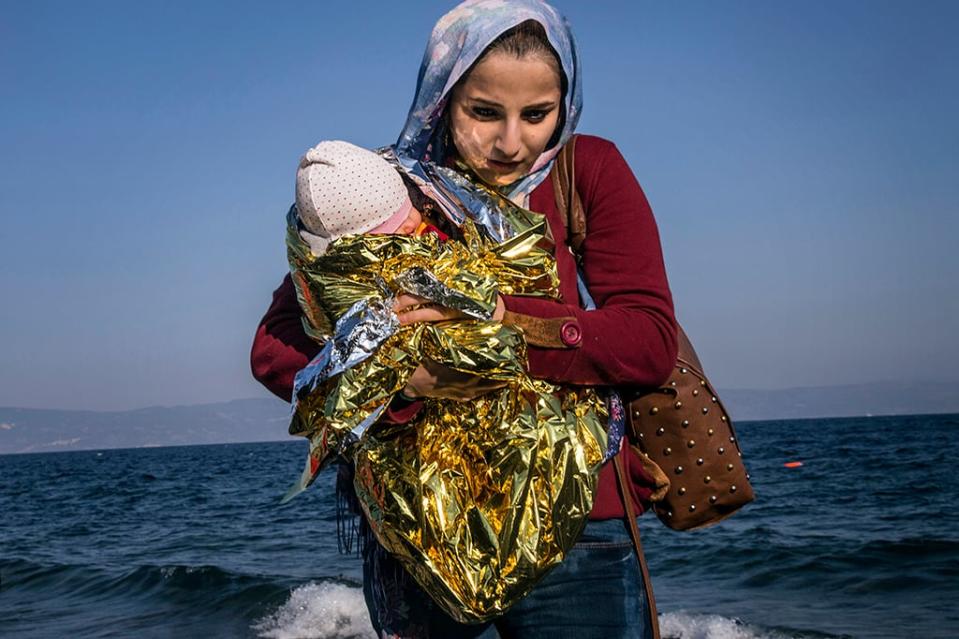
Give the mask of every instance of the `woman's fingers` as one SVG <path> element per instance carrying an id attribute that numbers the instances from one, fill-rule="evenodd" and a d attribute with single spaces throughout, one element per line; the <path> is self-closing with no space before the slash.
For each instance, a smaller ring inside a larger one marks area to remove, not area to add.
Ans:
<path id="1" fill-rule="evenodd" d="M 398 314 L 420 305 L 428 304 L 430 300 L 410 293 L 405 292 L 398 295 L 394 301 L 393 310 Z"/>
<path id="2" fill-rule="evenodd" d="M 398 313 L 398 315 L 401 325 L 406 325 L 421 322 L 436 322 L 464 318 L 464 314 L 458 311 L 439 305 L 432 304 L 427 306 L 422 306 L 409 311 Z"/>
<path id="3" fill-rule="evenodd" d="M 504 382 L 475 377 L 475 382 L 466 386 L 459 397 L 460 401 L 470 401 L 476 398 L 498 389 L 505 387 L 506 383 Z"/>
<path id="4" fill-rule="evenodd" d="M 423 321 L 430 322 L 468 318 L 464 313 L 432 302 L 429 299 L 405 292 L 398 295 L 394 302 L 393 309 L 399 317 L 402 325 Z M 502 320 L 505 313 L 505 307 L 502 297 L 497 294 L 495 310 L 492 315 L 493 320 Z"/>
<path id="5" fill-rule="evenodd" d="M 401 293 L 395 300 L 393 308 L 400 320 L 401 325 L 406 325 L 418 322 L 435 322 L 463 318 L 467 317 L 461 312 L 432 302 L 428 299 L 409 293 Z"/>
<path id="6" fill-rule="evenodd" d="M 415 397 L 428 397 L 469 401 L 506 385 L 505 382 L 491 380 L 452 369 L 431 360 L 426 360 L 414 371 L 404 391 L 407 395 Z"/>

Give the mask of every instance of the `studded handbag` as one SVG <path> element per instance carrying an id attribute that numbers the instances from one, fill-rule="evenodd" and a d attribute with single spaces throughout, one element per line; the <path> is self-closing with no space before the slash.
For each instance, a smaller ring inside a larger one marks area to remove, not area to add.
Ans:
<path id="1" fill-rule="evenodd" d="M 636 393 L 629 401 L 629 421 L 636 445 L 640 451 L 663 470 L 669 479 L 670 486 L 662 500 L 653 503 L 653 510 L 664 524 L 675 530 L 687 530 L 708 526 L 731 515 L 754 498 L 737 439 L 727 412 L 702 370 L 702 366 L 686 334 L 680 329 L 678 334 L 680 345 L 676 366 L 665 385 L 651 392 Z"/>
<path id="2" fill-rule="evenodd" d="M 658 389 L 627 389 L 623 391 L 623 401 L 628 407 L 628 422 L 631 444 L 662 471 L 659 478 L 668 478 L 669 486 L 662 498 L 652 503 L 653 510 L 665 525 L 676 530 L 688 530 L 707 526 L 726 518 L 754 499 L 754 493 L 741 457 L 741 451 L 729 416 L 715 390 L 706 377 L 699 359 L 681 327 L 678 332 L 679 345 L 677 362 L 667 382 Z M 551 176 L 560 216 L 567 226 L 567 242 L 578 260 L 580 247 L 586 235 L 586 216 L 574 182 L 574 152 L 576 136 L 572 137 L 557 157 Z"/>

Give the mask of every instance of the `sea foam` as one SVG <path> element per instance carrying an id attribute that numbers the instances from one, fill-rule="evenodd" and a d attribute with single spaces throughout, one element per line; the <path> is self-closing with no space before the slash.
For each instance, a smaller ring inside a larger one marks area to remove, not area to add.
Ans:
<path id="1" fill-rule="evenodd" d="M 376 639 L 370 623 L 361 589 L 338 583 L 324 582 L 311 582 L 294 589 L 285 603 L 272 614 L 256 622 L 253 628 L 259 636 L 268 639 Z M 660 619 L 662 636 L 667 639 L 794 639 L 807 636 L 801 633 L 789 633 L 744 623 L 737 619 L 711 614 L 692 613 L 680 611 L 661 614 Z"/>
<path id="2" fill-rule="evenodd" d="M 375 639 L 376 635 L 372 628 L 361 589 L 338 583 L 324 582 L 319 583 L 311 582 L 294 589 L 286 602 L 272 614 L 258 621 L 253 627 L 260 637 L 268 639 Z"/>
<path id="3" fill-rule="evenodd" d="M 691 613 L 681 611 L 661 614 L 659 618 L 662 636 L 666 639 L 793 639 L 807 635 L 788 633 L 743 623 L 739 620 L 714 614 Z"/>

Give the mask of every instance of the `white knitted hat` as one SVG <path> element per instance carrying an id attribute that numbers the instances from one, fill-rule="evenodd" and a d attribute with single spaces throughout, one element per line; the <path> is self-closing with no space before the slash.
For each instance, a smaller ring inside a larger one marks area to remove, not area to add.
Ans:
<path id="1" fill-rule="evenodd" d="M 296 207 L 301 222 L 309 233 L 319 237 L 308 239 L 315 255 L 323 253 L 327 243 L 344 235 L 364 233 L 374 230 L 381 233 L 391 233 L 401 226 L 408 216 L 412 207 L 407 190 L 398 172 L 379 155 L 344 141 L 324 141 L 309 150 L 300 161 L 296 177 Z"/>

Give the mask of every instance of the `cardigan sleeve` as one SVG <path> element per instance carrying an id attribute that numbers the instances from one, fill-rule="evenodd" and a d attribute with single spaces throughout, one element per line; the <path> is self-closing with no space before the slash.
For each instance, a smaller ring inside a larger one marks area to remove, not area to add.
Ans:
<path id="1" fill-rule="evenodd" d="M 301 320 L 302 313 L 296 298 L 295 287 L 288 273 L 273 294 L 273 300 L 257 329 L 251 351 L 251 367 L 254 378 L 276 395 L 287 402 L 291 401 L 294 379 L 297 372 L 306 366 L 322 347 L 306 335 Z"/>
<path id="2" fill-rule="evenodd" d="M 279 397 L 287 402 L 291 401 L 295 375 L 319 352 L 321 345 L 314 341 L 305 333 L 302 322 L 302 315 L 291 278 L 288 273 L 273 295 L 273 301 L 257 328 L 251 352 L 251 367 L 254 378 Z M 423 405 L 422 399 L 409 402 L 396 398 L 379 420 L 386 423 L 406 423 L 413 419 Z"/>
<path id="3" fill-rule="evenodd" d="M 576 151 L 576 187 L 585 208 L 587 222 L 586 237 L 581 249 L 584 280 L 598 310 L 585 311 L 577 305 L 526 297 L 503 297 L 507 310 L 540 318 L 573 317 L 582 338 L 576 348 L 540 348 L 530 345 L 528 352 L 530 374 L 559 383 L 593 385 L 622 385 L 657 386 L 666 380 L 675 364 L 677 349 L 677 327 L 656 224 L 646 197 L 624 158 L 611 142 L 589 136 L 579 136 Z"/>

